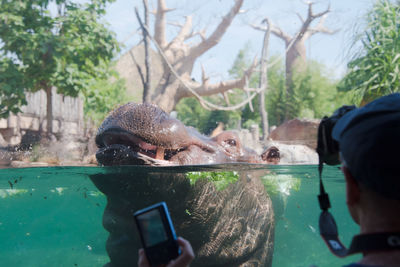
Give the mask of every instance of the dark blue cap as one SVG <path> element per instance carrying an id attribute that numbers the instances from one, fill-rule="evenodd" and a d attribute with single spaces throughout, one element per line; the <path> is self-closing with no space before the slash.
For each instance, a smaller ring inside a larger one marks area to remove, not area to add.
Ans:
<path id="1" fill-rule="evenodd" d="M 400 151 L 400 94 L 396 93 L 390 95 L 384 96 L 371 102 L 363 107 L 355 109 L 345 114 L 336 124 L 332 132 L 332 136 L 339 144 L 339 148 L 341 155 L 354 178 L 372 190 L 388 198 L 395 199 L 400 199 L 400 159 L 399 155 Z"/>

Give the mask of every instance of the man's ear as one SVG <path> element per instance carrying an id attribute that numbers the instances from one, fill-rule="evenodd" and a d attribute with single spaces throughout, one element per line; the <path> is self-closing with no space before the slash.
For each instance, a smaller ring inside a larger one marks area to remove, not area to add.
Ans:
<path id="1" fill-rule="evenodd" d="M 342 166 L 342 171 L 345 177 L 346 183 L 346 200 L 347 204 L 351 206 L 359 203 L 360 199 L 360 188 L 358 183 L 352 175 L 349 170 L 346 166 Z"/>

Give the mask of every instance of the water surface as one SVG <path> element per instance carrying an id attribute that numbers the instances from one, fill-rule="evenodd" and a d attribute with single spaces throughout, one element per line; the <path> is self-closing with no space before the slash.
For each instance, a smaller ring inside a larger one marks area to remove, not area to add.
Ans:
<path id="1" fill-rule="evenodd" d="M 43 168 L 0 169 L 0 252 L 1 266 L 101 266 L 110 261 L 104 246 L 109 233 L 102 228 L 102 217 L 107 198 L 90 182 L 89 175 L 102 174 L 121 170 L 121 168 L 83 167 L 45 167 Z M 340 266 L 358 259 L 358 255 L 344 259 L 339 259 L 329 253 L 318 233 L 318 221 L 319 209 L 317 201 L 318 188 L 317 167 L 304 165 L 290 166 L 265 166 L 265 174 L 261 178 L 273 203 L 276 221 L 273 266 Z M 358 229 L 349 216 L 345 204 L 344 179 L 337 167 L 327 167 L 323 170 L 326 189 L 330 195 L 334 214 L 339 227 L 339 232 L 345 244 L 349 244 L 352 236 L 357 233 Z M 221 167 L 201 169 L 199 173 L 222 172 Z M 179 167 L 180 172 L 194 172 L 191 167 Z M 222 190 L 227 185 L 220 181 L 215 184 Z"/>

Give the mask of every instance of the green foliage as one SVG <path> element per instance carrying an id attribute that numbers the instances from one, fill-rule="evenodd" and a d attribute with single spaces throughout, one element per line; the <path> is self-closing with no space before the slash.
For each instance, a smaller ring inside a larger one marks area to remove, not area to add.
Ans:
<path id="1" fill-rule="evenodd" d="M 238 78 L 242 77 L 246 69 L 248 69 L 250 65 L 249 62 L 250 62 L 250 58 L 248 54 L 248 52 L 250 49 L 250 45 L 251 44 L 247 43 L 244 48 L 240 50 L 231 68 L 228 72 L 233 78 Z"/>
<path id="2" fill-rule="evenodd" d="M 66 0 L 58 0 L 54 1 L 46 0 L 16 1 L 0 0 L 0 40 L 2 45 L 0 53 L 1 78 L 0 99 L 2 104 L 0 116 L 5 117 L 10 111 L 17 112 L 21 104 L 25 103 L 25 98 L 22 89 L 33 92 L 53 86 L 57 87 L 59 93 L 71 96 L 77 96 L 79 92 L 87 90 L 92 83 L 93 79 L 107 79 L 109 74 L 104 66 L 108 64 L 118 49 L 118 45 L 112 32 L 107 29 L 100 21 L 100 16 L 105 13 L 105 4 L 111 1 L 103 0 L 92 0 L 84 4 L 76 4 Z M 56 4 L 59 9 L 59 15 L 51 14 L 49 6 Z M 14 91 L 11 95 L 10 90 Z"/>
<path id="3" fill-rule="evenodd" d="M 104 119 L 109 112 L 115 108 L 120 104 L 126 102 L 128 97 L 126 93 L 125 80 L 121 79 L 116 71 L 110 66 L 105 66 L 106 69 L 105 72 L 110 74 L 111 77 L 106 77 L 102 79 L 92 79 L 92 80 L 86 90 L 82 93 L 84 97 L 84 111 L 85 115 L 93 121 L 95 125 L 99 125 Z"/>
<path id="4" fill-rule="evenodd" d="M 290 117 L 313 118 L 320 118 L 325 115 L 330 114 L 338 107 L 350 101 L 346 99 L 346 94 L 337 91 L 336 85 L 336 81 L 329 77 L 329 71 L 325 66 L 317 62 L 313 61 L 308 62 L 308 67 L 306 71 L 295 73 L 293 78 L 294 86 L 294 94 L 291 96 L 286 96 L 285 81 L 285 72 L 284 65 L 282 60 L 278 60 L 277 56 L 272 56 L 268 62 L 278 62 L 268 68 L 268 88 L 265 98 L 265 103 L 268 114 L 269 125 L 279 125 L 284 122 L 286 106 L 289 105 Z M 253 124 L 257 124 L 261 126 L 261 118 L 259 110 L 259 101 L 257 96 L 252 100 L 253 112 L 247 104 L 242 110 L 230 111 L 210 111 L 206 110 L 193 98 L 188 98 L 181 101 L 177 106 L 178 117 L 183 123 L 197 128 L 202 132 L 208 134 L 216 127 L 218 122 L 223 122 L 227 129 L 237 128 L 238 120 L 241 120 L 241 126 L 248 129 Z M 250 60 L 248 56 L 248 50 L 245 48 L 240 51 L 230 72 L 231 76 L 235 78 L 239 77 L 250 64 Z M 243 90 L 234 90 L 234 94 L 230 94 L 231 103 L 245 98 Z M 258 84 L 258 75 L 254 74 L 250 80 L 250 86 L 256 88 Z M 222 103 L 221 98 L 214 96 L 213 101 Z"/>
<path id="5" fill-rule="evenodd" d="M 278 62 L 268 68 L 268 90 L 267 88 L 265 103 L 268 114 L 269 125 L 279 125 L 284 122 L 286 109 L 288 105 L 289 117 L 293 118 L 297 117 L 304 118 L 320 118 L 327 114 L 329 114 L 345 102 L 349 102 L 336 90 L 336 81 L 329 77 L 329 72 L 324 65 L 314 61 L 309 61 L 307 70 L 302 72 L 296 72 L 293 77 L 294 88 L 293 86 L 294 94 L 290 96 L 286 95 L 285 71 L 283 61 L 279 60 L 277 56 L 272 56 L 268 62 Z M 242 125 L 247 128 L 254 123 L 260 124 L 260 115 L 258 103 L 258 96 L 253 101 L 254 112 L 251 111 L 248 105 L 242 110 Z M 258 77 L 252 77 L 251 87 L 257 87 L 258 81 Z M 240 58 L 246 58 L 246 57 L 239 53 Z"/>
<path id="6" fill-rule="evenodd" d="M 24 78 L 22 74 L 19 71 L 18 67 L 14 65 L 11 59 L 5 58 L 0 56 L 0 117 L 8 117 L 10 112 L 16 113 L 19 111 L 18 107 L 24 104 L 26 104 L 24 92 L 24 82 L 22 82 Z"/>
<path id="7" fill-rule="evenodd" d="M 285 105 L 288 104 L 289 109 L 289 117 L 293 118 L 297 117 L 304 118 L 322 118 L 324 115 L 329 114 L 342 104 L 343 98 L 339 97 L 336 88 L 336 81 L 330 78 L 323 65 L 314 61 L 309 61 L 307 71 L 293 73 L 293 85 L 294 94 L 290 96 L 286 96 L 285 83 L 283 69 L 271 69 L 269 73 L 270 89 L 267 95 L 266 103 L 271 125 L 278 125 L 282 123 L 284 119 Z"/>
<path id="8" fill-rule="evenodd" d="M 193 98 L 185 98 L 180 101 L 176 107 L 176 110 L 178 114 L 178 119 L 182 121 L 186 125 L 194 127 L 204 134 L 209 134 L 217 127 L 219 122 L 224 123 L 226 129 L 232 129 L 237 128 L 237 123 L 240 118 L 240 111 L 235 111 L 229 112 L 217 110 L 212 111 L 204 109 L 200 104 L 197 99 Z M 212 98 L 215 99 L 216 97 Z"/>
<path id="9" fill-rule="evenodd" d="M 301 186 L 301 180 L 300 178 L 296 178 L 291 175 L 281 175 L 283 174 L 278 175 L 274 173 L 270 173 L 261 177 L 261 180 L 265 188 L 269 195 L 275 195 L 280 194 L 284 195 L 289 196 L 293 190 L 295 191 L 299 191 Z"/>
<path id="10" fill-rule="evenodd" d="M 207 179 L 208 181 L 213 183 L 218 191 L 222 190 L 229 186 L 230 184 L 234 183 L 238 180 L 239 176 L 238 172 L 232 171 L 228 171 L 224 172 L 190 172 L 186 173 L 186 177 L 190 180 L 190 184 L 193 185 L 195 184 L 197 180 L 202 179 Z"/>
<path id="11" fill-rule="evenodd" d="M 373 7 L 366 17 L 367 21 L 367 27 L 361 36 L 362 49 L 356 54 L 354 58 L 348 65 L 349 71 L 339 85 L 339 89 L 349 93 L 352 97 L 354 102 L 358 104 L 368 102 L 383 95 L 400 91 L 400 3 L 396 4 L 386 0 L 379 0 Z"/>
<path id="12" fill-rule="evenodd" d="M 293 78 L 294 88 L 294 94 L 290 96 L 286 95 L 285 71 L 283 61 L 279 60 L 277 56 L 272 56 L 268 61 L 277 63 L 268 67 L 268 87 L 265 97 L 265 103 L 270 125 L 279 125 L 284 122 L 286 109 L 287 105 L 289 108 L 289 117 L 293 118 L 297 117 L 304 118 L 320 118 L 325 115 L 330 114 L 338 107 L 349 102 L 344 93 L 338 92 L 336 86 L 337 82 L 329 76 L 329 72 L 323 64 L 313 61 L 309 61 L 307 70 L 302 72 L 295 73 Z M 261 118 L 259 108 L 259 100 L 257 95 L 252 101 L 253 110 L 247 105 L 240 110 L 232 111 L 210 111 L 206 110 L 193 98 L 184 99 L 177 105 L 178 117 L 183 123 L 197 128 L 202 132 L 207 134 L 217 126 L 217 122 L 224 122 L 228 129 L 233 128 L 237 128 L 237 121 L 241 119 L 241 126 L 248 129 L 253 124 L 257 124 L 261 127 Z M 240 50 L 232 67 L 229 72 L 234 79 L 240 77 L 243 73 L 251 64 L 248 54 L 249 49 L 246 45 L 245 49 Z M 241 90 L 233 90 L 235 94 L 229 94 L 231 103 L 237 103 L 239 99 L 245 99 L 245 93 Z M 250 87 L 257 88 L 259 77 L 255 72 L 250 79 Z M 211 99 L 215 102 L 221 101 L 221 99 L 215 96 Z"/>

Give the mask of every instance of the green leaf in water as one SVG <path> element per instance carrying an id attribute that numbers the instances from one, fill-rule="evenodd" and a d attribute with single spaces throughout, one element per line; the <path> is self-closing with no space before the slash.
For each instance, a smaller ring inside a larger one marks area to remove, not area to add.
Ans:
<path id="1" fill-rule="evenodd" d="M 269 174 L 267 175 L 266 175 L 261 178 L 264 185 L 266 191 L 270 194 L 277 194 L 290 195 L 290 191 L 293 190 L 298 191 L 300 190 L 301 180 L 290 175 L 285 175 Z"/>
<path id="2" fill-rule="evenodd" d="M 225 189 L 229 184 L 234 183 L 238 180 L 239 175 L 237 172 L 233 171 L 226 171 L 224 172 L 190 172 L 186 173 L 186 177 L 190 180 L 190 184 L 193 185 L 195 184 L 197 180 L 202 179 L 206 179 L 214 184 L 217 190 L 219 191 Z"/>

